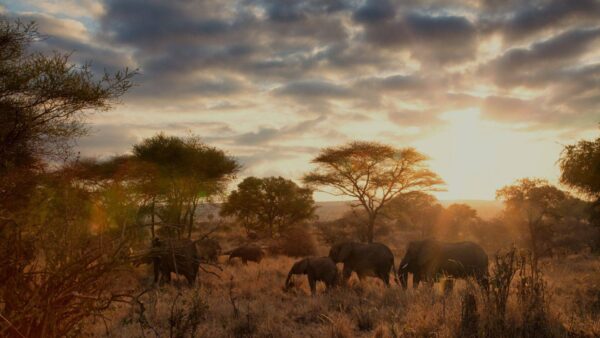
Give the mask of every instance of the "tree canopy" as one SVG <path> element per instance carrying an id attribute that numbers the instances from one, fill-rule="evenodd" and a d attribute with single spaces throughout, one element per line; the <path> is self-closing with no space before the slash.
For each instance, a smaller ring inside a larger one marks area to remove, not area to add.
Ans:
<path id="1" fill-rule="evenodd" d="M 567 145 L 564 149 L 559 161 L 561 171 L 560 182 L 579 191 L 594 199 L 600 199 L 600 137 L 592 141 L 583 140 L 573 145 Z"/>
<path id="2" fill-rule="evenodd" d="M 429 191 L 434 190 L 444 182 L 437 174 L 428 169 L 426 163 L 427 157 L 412 148 L 396 148 L 376 142 L 355 141 L 336 147 L 325 148 L 311 161 L 318 167 L 303 177 L 305 183 L 314 186 L 323 186 L 332 189 L 334 194 L 350 196 L 358 200 L 357 206 L 362 206 L 368 215 L 368 241 L 373 242 L 373 229 L 377 215 L 385 204 L 395 197 L 411 191 Z"/>
<path id="3" fill-rule="evenodd" d="M 551 232 L 552 220 L 557 219 L 560 215 L 559 211 L 563 202 L 567 200 L 568 195 L 564 192 L 542 179 L 533 179 L 525 178 L 519 180 L 513 185 L 506 186 L 498 190 L 496 194 L 497 198 L 504 201 L 506 215 L 525 228 L 528 238 L 528 242 L 532 251 L 535 260 L 545 253 Z"/>
<path id="4" fill-rule="evenodd" d="M 272 238 L 276 235 L 284 234 L 287 229 L 313 217 L 315 208 L 312 196 L 312 190 L 300 187 L 292 181 L 279 177 L 270 177 L 264 178 L 248 177 L 238 185 L 238 189 L 231 192 L 221 210 L 222 216 L 233 216 L 249 231 L 259 231 Z"/>
<path id="5" fill-rule="evenodd" d="M 2 318 L 11 325 L 0 327 L 0 336 L 72 336 L 83 319 L 108 307 L 114 300 L 115 287 L 111 274 L 125 265 L 127 256 L 122 250 L 126 244 L 125 236 L 113 236 L 109 233 L 99 235 L 93 231 L 92 217 L 94 206 L 93 195 L 79 185 L 80 181 L 67 170 L 61 170 L 58 164 L 69 158 L 74 140 L 85 132 L 84 117 L 92 111 L 107 109 L 132 86 L 132 73 L 125 69 L 119 73 L 96 76 L 88 65 L 77 65 L 69 61 L 69 54 L 49 54 L 31 52 L 31 47 L 40 37 L 34 24 L 25 24 L 0 17 L 0 301 L 3 305 Z M 51 317 L 46 309 L 53 309 Z M 79 298 L 80 294 L 93 296 Z"/>
<path id="6" fill-rule="evenodd" d="M 202 199 L 206 199 L 223 192 L 228 182 L 234 178 L 240 167 L 237 161 L 220 150 L 202 143 L 199 138 L 193 136 L 184 138 L 159 134 L 134 146 L 133 151 L 134 158 L 139 162 L 142 167 L 146 165 L 157 173 L 153 180 L 142 187 L 149 196 L 151 205 L 150 209 L 152 220 L 156 214 L 161 219 L 164 226 L 173 228 L 180 234 L 182 229 L 187 228 L 187 234 L 190 238 L 194 222 L 194 216 L 198 205 Z M 160 202 L 161 207 L 157 209 L 155 205 Z"/>

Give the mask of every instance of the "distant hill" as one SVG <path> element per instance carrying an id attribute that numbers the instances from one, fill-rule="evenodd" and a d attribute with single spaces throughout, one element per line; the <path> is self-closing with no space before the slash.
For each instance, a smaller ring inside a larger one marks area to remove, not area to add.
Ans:
<path id="1" fill-rule="evenodd" d="M 484 219 L 488 219 L 492 218 L 496 216 L 501 212 L 503 205 L 501 201 L 493 200 L 439 200 L 440 204 L 445 207 L 446 207 L 452 204 L 466 204 L 475 209 L 480 217 Z"/>
<path id="2" fill-rule="evenodd" d="M 447 207 L 452 204 L 466 204 L 475 209 L 480 217 L 484 219 L 490 219 L 497 215 L 502 209 L 502 202 L 494 200 L 441 200 L 439 201 L 442 206 Z M 339 218 L 350 209 L 350 201 L 330 201 L 326 202 L 316 202 L 317 208 L 316 213 L 321 221 L 330 221 Z"/>
<path id="3" fill-rule="evenodd" d="M 441 200 L 440 202 L 445 208 L 452 204 L 459 203 L 467 204 L 476 210 L 479 216 L 484 219 L 490 219 L 497 215 L 502 210 L 502 204 L 500 201 L 490 200 Z M 325 202 L 316 202 L 317 209 L 316 213 L 320 221 L 328 221 L 337 219 L 342 217 L 350 208 L 351 201 L 329 201 Z M 198 207 L 197 214 L 197 220 L 206 221 L 208 213 L 218 218 L 220 208 L 220 204 L 202 204 Z"/>

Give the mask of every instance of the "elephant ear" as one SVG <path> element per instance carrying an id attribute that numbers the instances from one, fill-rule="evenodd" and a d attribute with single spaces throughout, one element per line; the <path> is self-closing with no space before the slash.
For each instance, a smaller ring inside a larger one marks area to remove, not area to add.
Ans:
<path id="1" fill-rule="evenodd" d="M 436 259 L 439 254 L 440 249 L 440 245 L 437 241 L 431 240 L 424 240 L 420 245 L 418 252 L 417 264 L 420 266 L 424 266 L 429 264 Z"/>
<path id="2" fill-rule="evenodd" d="M 346 260 L 351 256 L 353 249 L 353 243 L 345 243 L 341 245 L 340 248 L 338 255 L 338 259 L 341 263 L 342 262 Z"/>

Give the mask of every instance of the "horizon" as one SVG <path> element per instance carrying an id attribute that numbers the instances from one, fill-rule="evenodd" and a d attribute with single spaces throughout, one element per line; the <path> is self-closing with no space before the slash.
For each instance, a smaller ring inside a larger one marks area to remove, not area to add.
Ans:
<path id="1" fill-rule="evenodd" d="M 540 177 L 557 185 L 559 172 L 556 162 L 564 145 L 598 136 L 598 75 L 600 71 L 600 7 L 592 1 L 573 2 L 549 1 L 530 3 L 483 1 L 398 4 L 386 1 L 300 0 L 291 4 L 284 1 L 206 1 L 202 2 L 122 0 L 118 1 L 66 0 L 20 1 L 9 0 L 0 5 L 0 15 L 36 22 L 47 38 L 39 42 L 38 51 L 73 52 L 72 60 L 80 65 L 92 60 L 92 69 L 98 74 L 104 69 L 110 72 L 127 67 L 140 69 L 135 86 L 112 111 L 89 114 L 91 135 L 81 138 L 77 147 L 82 157 L 105 157 L 128 152 L 134 144 L 159 132 L 179 136 L 193 134 L 236 157 L 245 167 L 239 176 L 282 176 L 299 182 L 302 175 L 312 168 L 310 161 L 322 147 L 339 145 L 352 140 L 376 141 L 399 147 L 413 147 L 430 157 L 429 167 L 446 181 L 446 191 L 432 193 L 440 200 L 495 200 L 496 190 L 523 177 Z M 337 197 L 315 192 L 316 201 L 331 201 Z"/>

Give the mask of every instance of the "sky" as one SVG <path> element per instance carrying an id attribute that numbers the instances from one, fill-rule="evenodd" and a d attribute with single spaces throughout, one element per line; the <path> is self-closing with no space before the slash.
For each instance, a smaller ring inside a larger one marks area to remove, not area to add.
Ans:
<path id="1" fill-rule="evenodd" d="M 338 145 L 354 140 L 378 141 L 398 147 L 413 147 L 430 157 L 429 166 L 446 181 L 446 191 L 435 193 L 439 199 L 494 199 L 496 190 L 523 177 L 542 177 L 556 184 L 559 173 L 557 162 L 563 145 L 598 136 L 600 119 L 600 0 L 546 1 L 476 0 L 467 1 L 293 0 L 0 0 L 0 16 L 36 22 L 47 38 L 33 46 L 36 50 L 72 53 L 71 60 L 79 65 L 90 61 L 96 74 L 127 68 L 139 70 L 135 87 L 109 112 L 91 112 L 88 117 L 91 134 L 77 142 L 81 156 L 106 157 L 131 151 L 132 145 L 159 132 L 183 136 L 192 134 L 238 158 L 244 167 L 239 177 L 280 175 L 297 181 L 313 167 L 310 162 L 323 147 Z M 338 199 L 323 193 L 315 193 L 316 200 Z"/>

